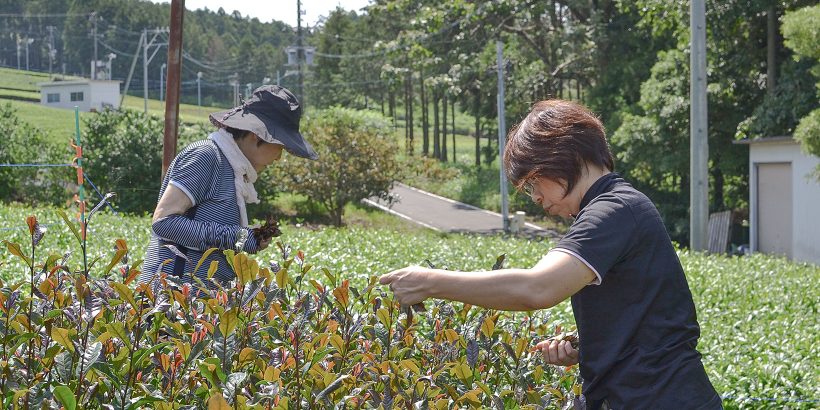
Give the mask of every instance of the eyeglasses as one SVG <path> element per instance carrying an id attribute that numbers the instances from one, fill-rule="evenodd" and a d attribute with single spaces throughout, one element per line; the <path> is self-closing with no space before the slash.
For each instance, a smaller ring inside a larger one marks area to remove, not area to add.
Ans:
<path id="1" fill-rule="evenodd" d="M 529 196 L 532 197 L 534 193 L 534 187 L 533 180 L 531 179 L 527 179 L 522 186 L 522 190 Z"/>

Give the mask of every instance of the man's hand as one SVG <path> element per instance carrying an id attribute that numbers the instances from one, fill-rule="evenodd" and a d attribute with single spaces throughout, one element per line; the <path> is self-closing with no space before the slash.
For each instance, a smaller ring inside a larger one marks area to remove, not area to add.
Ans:
<path id="1" fill-rule="evenodd" d="M 535 349 L 541 351 L 544 357 L 544 360 L 549 364 L 560 366 L 571 366 L 577 364 L 579 360 L 579 354 L 578 350 L 574 349 L 569 341 L 552 338 L 541 342 L 536 345 Z"/>

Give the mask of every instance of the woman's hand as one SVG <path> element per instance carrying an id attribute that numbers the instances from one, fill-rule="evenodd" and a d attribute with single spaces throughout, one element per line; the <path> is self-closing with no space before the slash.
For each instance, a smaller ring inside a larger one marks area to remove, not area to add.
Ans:
<path id="1" fill-rule="evenodd" d="M 272 238 L 268 238 L 266 239 L 262 239 L 259 243 L 257 250 L 257 252 L 259 252 L 265 249 L 271 244 L 272 240 Z"/>
<path id="2" fill-rule="evenodd" d="M 410 266 L 405 268 L 396 270 L 381 276 L 379 280 L 380 284 L 384 285 L 388 285 L 398 302 L 402 305 L 410 306 L 421 302 L 430 297 L 425 282 L 429 273 L 428 269 L 417 266 Z"/>
<path id="3" fill-rule="evenodd" d="M 535 350 L 541 351 L 544 357 L 544 360 L 549 364 L 560 366 L 571 366 L 577 364 L 579 360 L 579 354 L 578 350 L 574 349 L 569 341 L 553 339 L 548 339 L 537 344 Z"/>

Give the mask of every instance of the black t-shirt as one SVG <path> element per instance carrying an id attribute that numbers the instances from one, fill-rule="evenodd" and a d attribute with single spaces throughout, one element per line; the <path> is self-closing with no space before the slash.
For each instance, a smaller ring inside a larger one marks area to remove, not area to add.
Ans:
<path id="1" fill-rule="evenodd" d="M 650 200 L 616 174 L 611 173 L 600 178 L 591 186 L 579 205 L 581 209 L 569 231 L 559 242 L 553 250 L 569 253 L 585 262 L 600 277 L 600 283 L 587 286 L 572 297 L 572 304 L 580 338 L 580 369 L 584 382 L 583 391 L 588 400 L 607 400 L 613 409 L 677 409 L 720 408 L 720 399 L 707 377 L 696 347 L 700 332 L 692 296 L 681 265 L 658 211 Z"/>

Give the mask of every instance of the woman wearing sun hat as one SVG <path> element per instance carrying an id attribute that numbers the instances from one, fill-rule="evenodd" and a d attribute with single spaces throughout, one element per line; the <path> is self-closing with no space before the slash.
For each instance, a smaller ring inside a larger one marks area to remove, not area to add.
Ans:
<path id="1" fill-rule="evenodd" d="M 254 184 L 259 173 L 281 157 L 283 150 L 300 157 L 314 160 L 319 157 L 299 131 L 302 110 L 299 101 L 288 89 L 274 85 L 267 85 L 256 89 L 250 98 L 240 106 L 210 115 L 210 122 L 218 128 L 204 140 L 192 143 L 180 152 L 170 165 L 161 186 L 158 203 L 152 218 L 152 236 L 146 254 L 140 281 L 146 283 L 158 278 L 162 272 L 183 282 L 192 282 L 194 275 L 208 284 L 207 272 L 213 260 L 219 263 L 213 277 L 217 282 L 226 283 L 235 277 L 222 252 L 212 252 L 197 271 L 193 272 L 204 253 L 210 248 L 233 249 L 239 244 L 244 252 L 255 253 L 269 246 L 270 239 L 258 239 L 250 232 L 245 204 L 259 202 Z"/>

